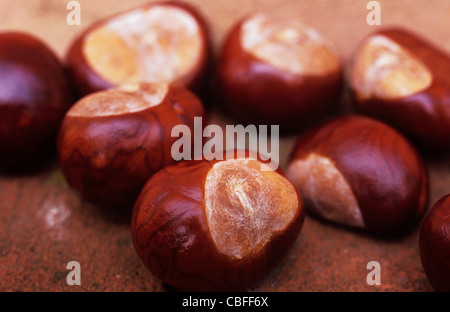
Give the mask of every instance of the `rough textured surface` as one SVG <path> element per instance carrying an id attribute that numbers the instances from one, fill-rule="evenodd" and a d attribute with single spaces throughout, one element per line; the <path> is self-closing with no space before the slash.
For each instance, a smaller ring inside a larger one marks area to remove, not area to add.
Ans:
<path id="1" fill-rule="evenodd" d="M 49 162 L 36 171 L 15 175 L 0 175 L 0 291 L 163 291 L 164 287 L 141 263 L 131 243 L 129 214 L 107 213 L 83 202 L 66 184 L 54 159 Z M 323 223 L 307 216 L 301 235 L 285 260 L 254 290 L 273 291 L 428 291 L 432 290 L 421 267 L 418 248 L 418 226 L 408 235 L 395 239 L 378 238 Z M 248 0 L 236 1 L 214 0 L 191 0 L 210 21 L 214 46 L 218 47 L 227 29 L 243 15 L 256 10 L 268 10 L 299 17 L 316 28 L 335 43 L 344 61 L 348 62 L 357 45 L 364 36 L 377 28 L 366 25 L 366 1 L 290 0 Z M 97 19 L 146 2 L 148 0 L 134 1 L 81 0 L 82 26 L 67 26 L 66 21 L 66 0 L 29 1 L 23 0 L 5 0 L 0 3 L 0 28 L 28 31 L 42 38 L 62 56 L 75 36 Z M 411 2 L 407 0 L 381 1 L 383 25 L 404 25 L 450 52 L 447 28 L 450 11 L 450 1 L 426 0 Z M 450 158 L 427 158 L 431 188 L 431 204 L 450 190 Z M 81 263 L 81 286 L 68 286 L 66 264 L 73 259 Z M 371 259 L 381 263 L 381 286 L 368 286 L 366 265 Z M 291 137 L 283 139 L 280 151 L 284 165 L 295 138 Z M 215 112 L 211 121 L 230 122 Z"/>

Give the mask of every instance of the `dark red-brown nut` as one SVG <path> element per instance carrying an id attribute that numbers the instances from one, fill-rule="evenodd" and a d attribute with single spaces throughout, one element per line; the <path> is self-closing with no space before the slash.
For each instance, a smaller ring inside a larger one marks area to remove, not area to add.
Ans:
<path id="1" fill-rule="evenodd" d="M 173 2 L 147 4 L 135 9 L 107 18 L 96 23 L 86 30 L 74 43 L 69 51 L 67 61 L 79 91 L 83 95 L 126 83 L 149 82 L 156 82 L 179 83 L 198 93 L 202 93 L 205 87 L 210 56 L 210 47 L 207 26 L 203 19 L 194 9 L 187 5 Z"/>
<path id="2" fill-rule="evenodd" d="M 450 57 L 443 52 L 424 40 L 404 30 L 398 29 L 388 29 L 371 35 L 362 42 L 354 58 L 350 79 L 350 83 L 356 108 L 359 112 L 383 121 L 393 126 L 423 148 L 434 150 L 450 150 Z"/>
<path id="3" fill-rule="evenodd" d="M 232 29 L 221 50 L 217 68 L 217 85 L 224 108 L 241 122 L 257 124 L 279 124 L 282 130 L 291 130 L 305 127 L 329 113 L 335 105 L 341 92 L 342 80 L 342 69 L 341 62 L 328 43 L 317 31 L 295 19 L 278 18 L 267 14 L 258 13 L 246 17 Z"/>
<path id="4" fill-rule="evenodd" d="M 333 222 L 353 227 L 366 229 L 370 232 L 385 235 L 401 233 L 411 228 L 426 211 L 428 196 L 428 182 L 426 170 L 420 156 L 412 145 L 394 129 L 376 120 L 358 116 L 346 116 L 330 122 L 309 132 L 300 138 L 294 150 L 287 171 L 287 175 L 302 195 L 308 212 Z"/>
<path id="5" fill-rule="evenodd" d="M 450 195 L 446 195 L 437 202 L 432 208 L 422 224 L 419 241 L 420 256 L 424 270 L 433 288 L 438 291 L 450 291 Z"/>
<path id="6" fill-rule="evenodd" d="M 125 85 L 119 88 L 96 92 L 81 99 L 70 109 L 64 119 L 59 133 L 58 142 L 59 163 L 68 183 L 77 190 L 89 201 L 100 206 L 108 206 L 133 205 L 146 181 L 158 170 L 175 162 L 171 155 L 171 146 L 179 138 L 171 137 L 172 128 L 179 124 L 185 124 L 194 132 L 194 117 L 205 117 L 202 104 L 195 95 L 183 87 L 159 83 L 152 84 L 144 83 L 143 84 Z"/>
<path id="7" fill-rule="evenodd" d="M 303 204 L 293 185 L 286 179 L 281 171 L 275 171 L 255 158 L 248 157 L 232 159 L 226 157 L 222 160 L 185 161 L 173 166 L 166 167 L 154 175 L 146 184 L 133 210 L 132 225 L 132 238 L 139 256 L 145 265 L 158 277 L 167 284 L 182 290 L 199 291 L 213 291 L 242 290 L 252 285 L 262 278 L 288 251 L 298 236 L 302 226 L 304 217 Z"/>
<path id="8" fill-rule="evenodd" d="M 0 168 L 6 170 L 28 165 L 52 150 L 57 131 L 62 119 L 72 103 L 71 90 L 62 65 L 54 54 L 43 42 L 28 34 L 15 32 L 5 32 L 0 34 Z"/>

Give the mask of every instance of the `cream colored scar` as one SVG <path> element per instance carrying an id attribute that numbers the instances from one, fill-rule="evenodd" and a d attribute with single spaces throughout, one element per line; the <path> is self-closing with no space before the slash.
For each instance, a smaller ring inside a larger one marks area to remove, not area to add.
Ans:
<path id="1" fill-rule="evenodd" d="M 77 117 L 91 117 L 114 116 L 130 113 L 135 113 L 161 104 L 168 92 L 169 85 L 165 83 L 144 83 L 140 84 L 130 84 L 122 85 L 117 88 L 98 92 L 88 95 L 73 105 L 66 116 Z"/>
<path id="2" fill-rule="evenodd" d="M 118 16 L 110 20 L 105 24 L 95 29 L 87 35 L 83 48 L 83 53 L 89 64 L 100 76 L 114 84 L 135 83 L 142 81 L 149 82 L 173 82 L 190 72 L 199 61 L 201 48 L 203 43 L 198 24 L 193 16 L 181 9 L 162 5 L 144 9 L 139 9 Z"/>
<path id="3" fill-rule="evenodd" d="M 281 70 L 288 72 L 295 75 L 311 75 L 316 76 L 325 75 L 339 70 L 340 66 L 340 61 L 330 47 L 331 45 L 314 29 L 306 25 L 295 19 L 276 18 L 265 14 L 260 13 L 252 16 L 243 23 L 241 30 L 241 45 L 245 51 Z"/>
<path id="4" fill-rule="evenodd" d="M 299 207 L 299 203 L 296 191 L 288 180 L 275 171 L 267 169 L 261 170 L 262 163 L 254 159 L 218 161 L 208 172 L 205 185 L 205 210 L 211 235 L 217 248 L 222 253 L 240 259 L 263 247 L 271 238 L 273 234 L 284 229 L 293 219 Z"/>
<path id="5" fill-rule="evenodd" d="M 352 69 L 350 82 L 352 87 L 356 92 L 357 97 L 361 100 L 365 100 L 374 97 L 385 99 L 394 99 L 409 96 L 424 90 L 430 86 L 433 80 L 432 73 L 421 60 L 392 40 L 383 35 L 376 35 L 366 40 L 355 56 L 355 60 Z"/>
<path id="6" fill-rule="evenodd" d="M 287 169 L 287 176 L 306 200 L 311 204 L 307 209 L 311 209 L 313 213 L 333 222 L 360 228 L 365 228 L 364 220 L 356 198 L 350 186 L 342 174 L 331 160 L 325 157 L 312 153 L 305 159 L 294 160 Z"/>

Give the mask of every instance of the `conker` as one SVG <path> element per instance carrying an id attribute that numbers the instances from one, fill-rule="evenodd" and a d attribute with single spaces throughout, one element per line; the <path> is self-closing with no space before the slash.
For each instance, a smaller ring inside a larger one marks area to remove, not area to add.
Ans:
<path id="1" fill-rule="evenodd" d="M 242 290 L 252 285 L 262 278 L 287 252 L 298 236 L 302 226 L 304 217 L 302 202 L 294 187 L 283 175 L 281 171 L 273 171 L 265 164 L 255 158 L 248 157 L 231 159 L 227 157 L 223 160 L 214 160 L 186 161 L 162 169 L 148 181 L 138 199 L 133 211 L 132 222 L 132 238 L 139 257 L 150 270 L 165 283 L 181 290 L 198 291 L 219 291 Z"/>
<path id="2" fill-rule="evenodd" d="M 182 84 L 197 93 L 202 93 L 206 87 L 208 67 L 210 59 L 210 46 L 207 27 L 206 23 L 196 10 L 185 4 L 170 2 L 158 2 L 147 4 L 129 11 L 101 20 L 90 27 L 75 41 L 69 51 L 67 59 L 72 75 L 80 93 L 83 95 L 122 84 L 143 82 L 161 82 Z"/>
<path id="3" fill-rule="evenodd" d="M 420 233 L 419 243 L 420 255 L 423 267 L 430 283 L 436 291 L 450 291 L 450 195 L 446 195 L 436 202 L 423 222 Z"/>
<path id="4" fill-rule="evenodd" d="M 425 40 L 403 29 L 393 28 L 375 33 L 367 37 L 361 44 L 354 57 L 350 80 L 355 106 L 358 112 L 386 122 L 400 131 L 426 151 L 450 150 L 450 84 L 450 57 L 445 53 Z"/>
<path id="5" fill-rule="evenodd" d="M 221 49 L 217 66 L 217 88 L 220 94 L 219 99 L 226 111 L 243 123 L 262 124 L 279 124 L 281 130 L 289 131 L 304 128 L 331 112 L 336 103 L 341 92 L 342 82 L 342 67 L 341 62 L 329 43 L 317 31 L 295 19 L 278 18 L 269 14 L 257 13 L 246 17 L 231 30 Z"/>
<path id="6" fill-rule="evenodd" d="M 71 90 L 62 65 L 51 49 L 38 39 L 28 34 L 16 32 L 2 32 L 0 38 L 0 170 L 13 170 L 35 164 L 54 149 L 54 141 L 59 126 L 62 119 L 72 103 Z"/>
<path id="7" fill-rule="evenodd" d="M 428 196 L 428 184 L 427 173 L 421 158 L 415 149 L 402 135 L 392 128 L 376 120 L 359 116 L 345 116 L 329 122 L 308 132 L 298 140 L 287 169 L 287 175 L 303 196 L 307 211 L 312 214 L 338 224 L 363 229 L 383 235 L 398 234 L 408 230 L 426 211 Z"/>
<path id="8" fill-rule="evenodd" d="M 130 205 L 130 210 L 146 181 L 158 170 L 175 162 L 171 155 L 171 146 L 178 139 L 171 137 L 171 129 L 178 124 L 185 124 L 193 131 L 194 117 L 204 117 L 203 105 L 196 96 L 184 87 L 159 83 L 143 83 L 122 86 L 118 88 L 97 92 L 84 97 L 71 108 L 64 119 L 59 133 L 58 142 L 59 163 L 68 183 L 77 190 L 90 202 L 103 207 Z"/>

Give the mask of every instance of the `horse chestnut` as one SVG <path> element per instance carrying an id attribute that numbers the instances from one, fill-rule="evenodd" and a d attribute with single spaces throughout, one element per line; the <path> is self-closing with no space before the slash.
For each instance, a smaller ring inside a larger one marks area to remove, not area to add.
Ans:
<path id="1" fill-rule="evenodd" d="M 439 200 L 432 208 L 422 224 L 419 241 L 419 247 L 422 264 L 428 279 L 435 290 L 440 291 L 450 291 L 450 195 L 446 195 Z"/>
<path id="2" fill-rule="evenodd" d="M 71 90 L 62 65 L 54 54 L 43 42 L 28 34 L 15 32 L 5 32 L 0 34 L 0 168 L 5 170 L 14 169 L 34 163 L 52 149 L 57 131 L 62 119 L 72 103 Z"/>
<path id="3" fill-rule="evenodd" d="M 244 123 L 263 124 L 279 124 L 282 130 L 292 130 L 303 128 L 331 111 L 341 92 L 342 82 L 342 64 L 328 43 L 317 31 L 295 19 L 278 18 L 267 14 L 259 13 L 246 17 L 231 30 L 220 52 L 217 68 L 217 87 L 220 93 L 220 99 L 226 111 Z"/>
<path id="4" fill-rule="evenodd" d="M 204 112 L 202 104 L 195 95 L 183 87 L 159 83 L 143 83 L 132 85 L 124 85 L 119 88 L 96 92 L 81 99 L 69 111 L 64 119 L 59 133 L 58 142 L 59 163 L 68 183 L 77 190 L 89 201 L 100 206 L 108 206 L 133 205 L 142 188 L 151 175 L 161 168 L 175 162 L 171 156 L 171 147 L 177 138 L 171 138 L 171 129 L 178 124 L 186 124 L 193 132 L 194 116 L 203 117 Z"/>
<path id="5" fill-rule="evenodd" d="M 450 150 L 450 87 L 450 57 L 446 54 L 426 41 L 407 31 L 400 29 L 387 29 L 371 35 L 361 44 L 355 56 L 350 78 L 350 83 L 356 108 L 359 112 L 390 124 L 426 150 Z"/>
<path id="6" fill-rule="evenodd" d="M 428 183 L 427 174 L 421 158 L 413 146 L 400 134 L 390 127 L 378 121 L 358 116 L 347 116 L 332 121 L 309 132 L 300 138 L 294 150 L 286 174 L 301 193 L 305 201 L 305 206 L 308 212 L 333 222 L 352 227 L 363 228 L 371 232 L 382 234 L 397 234 L 410 228 L 426 211 L 428 196 Z"/>
<path id="7" fill-rule="evenodd" d="M 132 223 L 132 238 L 139 257 L 148 268 L 165 283 L 182 290 L 207 291 L 242 290 L 254 284 L 285 255 L 296 239 L 302 227 L 304 215 L 302 202 L 293 185 L 282 175 L 281 171 L 274 171 L 261 161 L 250 157 L 231 159 L 227 156 L 225 160 L 213 160 L 187 161 L 162 169 L 147 182 L 133 210 Z"/>
<path id="8" fill-rule="evenodd" d="M 172 2 L 146 4 L 138 8 L 107 18 L 96 23 L 86 30 L 74 43 L 70 49 L 67 58 L 70 69 L 79 91 L 83 95 L 96 91 L 127 83 L 152 82 L 180 83 L 197 93 L 203 92 L 206 82 L 206 76 L 210 59 L 210 48 L 207 27 L 202 17 L 192 8 L 184 4 Z"/>

